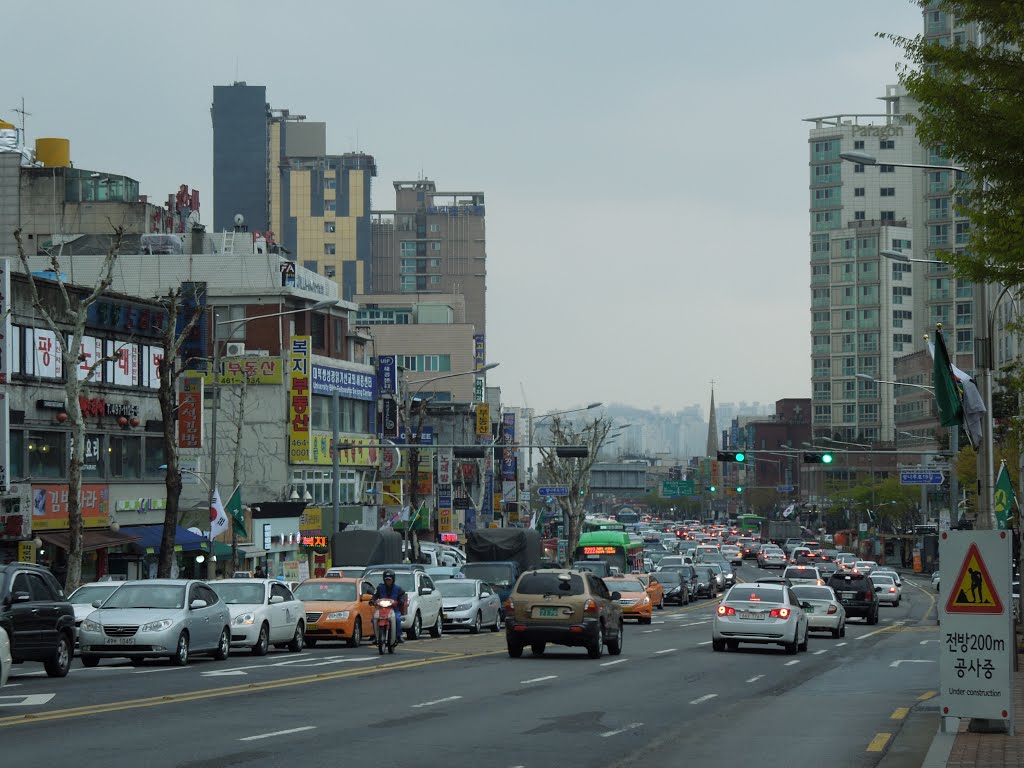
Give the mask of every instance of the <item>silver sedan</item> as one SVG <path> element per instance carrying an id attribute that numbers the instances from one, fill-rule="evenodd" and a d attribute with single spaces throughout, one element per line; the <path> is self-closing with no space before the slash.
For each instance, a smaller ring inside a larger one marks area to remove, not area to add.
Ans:
<path id="1" fill-rule="evenodd" d="M 102 602 L 96 600 L 96 609 L 82 623 L 79 629 L 80 656 L 85 667 L 95 667 L 101 658 L 127 657 L 136 662 L 148 657 L 167 657 L 177 666 L 186 666 L 192 652 L 209 653 L 219 660 L 227 659 L 230 649 L 230 611 L 206 582 L 191 580 L 147 580 L 124 583 Z"/>
<path id="2" fill-rule="evenodd" d="M 808 584 L 797 584 L 792 587 L 792 591 L 801 602 L 804 611 L 807 615 L 809 631 L 828 631 L 836 638 L 845 636 L 846 618 L 846 611 L 832 589 L 826 586 L 819 586 Z"/>
<path id="3" fill-rule="evenodd" d="M 447 628 L 467 628 L 473 634 L 479 633 L 482 627 L 486 626 L 494 633 L 501 629 L 500 607 L 501 603 L 494 589 L 484 581 L 473 579 L 450 579 L 435 581 L 435 587 L 440 591 L 442 598 L 443 624 Z"/>

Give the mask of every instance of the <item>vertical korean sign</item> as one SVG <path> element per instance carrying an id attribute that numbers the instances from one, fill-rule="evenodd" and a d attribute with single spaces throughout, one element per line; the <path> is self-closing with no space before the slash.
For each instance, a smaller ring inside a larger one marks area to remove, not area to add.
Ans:
<path id="1" fill-rule="evenodd" d="M 516 477 L 516 453 L 515 446 L 516 416 L 514 411 L 506 411 L 502 416 L 502 443 L 506 446 L 503 450 L 501 472 L 503 481 L 514 481 Z"/>
<path id="2" fill-rule="evenodd" d="M 944 531 L 940 537 L 940 656 L 939 663 L 941 712 L 945 716 L 1014 721 L 1013 692 L 1015 639 L 1013 628 L 1012 591 L 1010 571 L 1012 532 L 995 530 Z"/>
<path id="3" fill-rule="evenodd" d="M 11 302 L 10 291 L 10 260 L 4 257 L 0 262 L 0 493 L 5 493 L 10 481 L 8 475 L 10 443 L 9 438 L 9 406 L 7 386 L 10 378 L 12 359 L 11 348 L 13 341 L 11 333 L 12 327 L 10 315 Z"/>
<path id="4" fill-rule="evenodd" d="M 311 340 L 309 336 L 296 336 L 291 338 L 289 366 L 289 461 L 293 463 L 308 463 L 311 459 L 310 421 L 311 411 L 311 391 L 310 386 L 311 364 Z"/>
<path id="5" fill-rule="evenodd" d="M 486 365 L 486 357 L 485 334 L 477 334 L 473 336 L 474 342 L 474 370 L 480 370 Z"/>
<path id="6" fill-rule="evenodd" d="M 438 456 L 438 482 L 436 487 L 438 516 L 438 533 L 453 533 L 452 512 L 452 467 L 453 459 L 451 450 L 440 450 Z"/>
<path id="7" fill-rule="evenodd" d="M 196 373 L 186 372 L 183 377 L 183 385 L 178 397 L 178 447 L 183 448 L 202 448 L 204 382 L 203 375 Z"/>

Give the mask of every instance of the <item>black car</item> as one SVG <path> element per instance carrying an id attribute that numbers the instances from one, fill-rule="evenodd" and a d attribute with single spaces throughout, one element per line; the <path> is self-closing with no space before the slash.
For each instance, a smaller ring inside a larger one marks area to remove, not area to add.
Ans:
<path id="1" fill-rule="evenodd" d="M 742 547 L 742 553 L 743 559 L 754 559 L 756 560 L 761 547 L 761 542 L 757 541 L 753 541 L 749 542 L 745 542 Z"/>
<path id="2" fill-rule="evenodd" d="M 654 571 L 650 576 L 651 580 L 660 583 L 664 589 L 664 602 L 675 602 L 682 605 L 692 602 L 695 597 L 690 591 L 688 582 L 684 582 L 679 572 L 675 570 Z"/>
<path id="3" fill-rule="evenodd" d="M 830 577 L 827 584 L 835 592 L 846 612 L 848 618 L 861 617 L 865 619 L 867 623 L 873 625 L 878 623 L 879 615 L 879 606 L 878 597 L 868 576 L 861 573 L 837 572 Z"/>
<path id="4" fill-rule="evenodd" d="M 682 580 L 687 586 L 690 601 L 697 598 L 698 584 L 697 574 L 694 566 L 683 564 L 681 565 L 671 565 L 660 567 L 657 572 L 668 570 L 673 570 L 679 572 Z"/>
<path id="5" fill-rule="evenodd" d="M 717 579 L 713 570 L 710 566 L 706 565 L 696 565 L 697 577 L 697 589 L 696 593 L 698 597 L 706 597 L 711 598 L 716 596 L 718 592 L 717 585 Z"/>
<path id="6" fill-rule="evenodd" d="M 13 663 L 36 661 L 43 663 L 49 677 L 65 677 L 69 671 L 74 651 L 75 633 L 75 620 L 74 611 L 54 576 L 45 568 L 34 564 L 18 562 L 0 566 L 0 624 L 9 636 Z"/>

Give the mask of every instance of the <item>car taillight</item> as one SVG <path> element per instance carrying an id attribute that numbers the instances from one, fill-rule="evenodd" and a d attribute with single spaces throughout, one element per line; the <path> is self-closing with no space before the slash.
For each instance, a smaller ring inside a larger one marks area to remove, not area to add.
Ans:
<path id="1" fill-rule="evenodd" d="M 599 614 L 600 610 L 597 602 L 592 599 L 588 599 L 584 606 L 584 615 L 595 616 Z"/>
<path id="2" fill-rule="evenodd" d="M 513 601 L 511 597 L 508 597 L 505 602 L 505 609 L 506 615 L 514 615 L 514 606 Z"/>
<path id="3" fill-rule="evenodd" d="M 895 593 L 896 592 L 896 588 L 897 587 L 893 586 L 889 588 L 889 592 L 891 593 Z"/>
<path id="4" fill-rule="evenodd" d="M 865 592 L 865 599 L 869 600 L 870 601 L 875 593 L 870 589 Z"/>
<path id="5" fill-rule="evenodd" d="M 737 614 L 733 607 L 720 604 L 717 609 L 718 615 L 723 616 L 731 616 Z"/>
<path id="6" fill-rule="evenodd" d="M 788 618 L 790 614 L 790 610 L 787 608 L 780 608 L 778 609 L 774 609 L 770 611 L 769 616 L 775 618 L 780 618 L 784 619 Z"/>
<path id="7" fill-rule="evenodd" d="M 827 613 L 829 614 L 833 614 L 837 613 L 838 609 L 836 605 L 830 605 L 828 610 Z"/>

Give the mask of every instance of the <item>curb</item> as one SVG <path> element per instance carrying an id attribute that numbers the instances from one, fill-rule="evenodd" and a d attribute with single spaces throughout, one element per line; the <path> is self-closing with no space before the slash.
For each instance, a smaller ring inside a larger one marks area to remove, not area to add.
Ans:
<path id="1" fill-rule="evenodd" d="M 954 743 L 957 736 L 956 730 L 949 732 L 945 732 L 940 725 L 929 749 L 920 768 L 945 768 Z"/>

